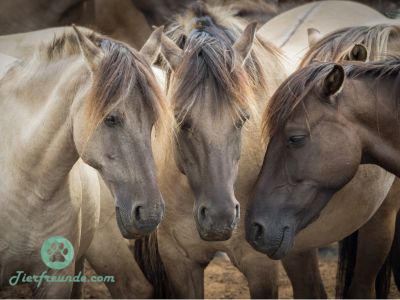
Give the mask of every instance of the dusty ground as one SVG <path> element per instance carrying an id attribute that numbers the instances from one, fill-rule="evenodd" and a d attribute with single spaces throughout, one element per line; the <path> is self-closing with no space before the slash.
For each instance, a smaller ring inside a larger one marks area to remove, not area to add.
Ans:
<path id="1" fill-rule="evenodd" d="M 249 298 L 249 294 L 246 281 L 242 274 L 235 268 L 225 256 L 215 258 L 206 270 L 206 287 L 205 296 L 208 298 Z M 328 255 L 320 259 L 320 269 L 329 298 L 334 298 L 334 292 L 336 268 L 336 256 Z M 32 295 L 28 286 L 21 286 L 16 288 L 7 288 L 0 291 L 0 298 L 28 298 Z M 111 297 L 103 284 L 87 284 L 85 287 L 85 298 L 108 298 Z M 292 292 L 291 285 L 282 267 L 280 270 L 280 276 L 279 280 L 280 288 L 280 298 L 292 298 Z M 392 282 L 390 298 L 400 298 L 400 294 Z M 90 269 L 86 272 L 92 272 Z"/>

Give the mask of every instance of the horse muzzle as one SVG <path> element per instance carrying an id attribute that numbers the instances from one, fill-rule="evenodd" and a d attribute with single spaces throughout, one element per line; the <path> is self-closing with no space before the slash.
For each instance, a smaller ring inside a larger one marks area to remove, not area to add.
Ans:
<path id="1" fill-rule="evenodd" d="M 272 259 L 277 260 L 281 259 L 287 255 L 293 246 L 295 234 L 293 233 L 295 232 L 293 226 L 288 225 L 266 226 L 262 222 L 258 221 L 253 221 L 246 229 L 246 238 L 249 243 L 254 249 L 267 255 Z"/>
<path id="2" fill-rule="evenodd" d="M 201 205 L 197 210 L 196 216 L 195 218 L 198 231 L 201 238 L 206 241 L 224 241 L 230 239 L 234 230 L 240 219 L 240 210 L 239 205 L 236 200 L 230 209 L 223 208 L 219 210 L 208 207 Z"/>
<path id="3" fill-rule="evenodd" d="M 161 209 L 156 211 L 152 211 L 144 206 L 137 205 L 130 209 L 127 210 L 117 206 L 116 209 L 116 217 L 118 226 L 123 237 L 129 239 L 134 239 L 143 237 L 148 235 L 154 231 L 161 222 L 163 218 L 164 214 L 164 206 L 162 205 Z"/>

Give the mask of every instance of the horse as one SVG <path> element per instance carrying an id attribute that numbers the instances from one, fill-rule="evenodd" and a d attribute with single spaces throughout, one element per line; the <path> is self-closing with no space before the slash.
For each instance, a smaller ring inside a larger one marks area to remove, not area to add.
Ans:
<path id="1" fill-rule="evenodd" d="M 239 201 L 244 205 L 246 191 L 250 188 L 252 170 L 258 163 L 254 158 L 263 152 L 257 131 L 256 113 L 266 102 L 259 97 L 256 103 L 254 93 L 262 91 L 263 96 L 277 85 L 286 75 L 278 60 L 279 52 L 267 43 L 255 37 L 255 23 L 245 27 L 239 19 L 233 17 L 227 10 L 196 3 L 172 25 L 162 39 L 161 51 L 167 75 L 167 94 L 173 107 L 178 125 L 175 142 L 169 149 L 162 145 L 154 147 L 160 161 L 167 161 L 159 176 L 160 187 L 166 203 L 166 216 L 156 235 L 152 235 L 148 241 L 135 241 L 136 252 L 156 254 L 153 242 L 157 241 L 159 254 L 173 288 L 173 296 L 192 298 L 204 297 L 203 284 L 204 269 L 217 251 L 225 251 L 234 263 L 248 278 L 252 297 L 274 297 L 276 293 L 275 278 L 276 264 L 267 259 L 260 264 L 260 260 L 264 257 L 243 243 L 243 233 L 234 229 L 240 218 Z M 145 264 L 146 259 L 137 257 L 149 279 L 153 280 L 148 271 L 151 266 Z M 266 69 L 272 76 L 267 77 Z M 140 249 L 143 245 L 151 248 Z M 259 265 L 265 266 L 263 272 Z"/>
<path id="2" fill-rule="evenodd" d="M 361 298 L 373 295 L 377 298 L 387 298 L 390 284 L 390 265 L 395 263 L 396 256 L 388 257 L 388 253 L 394 253 L 396 244 L 392 242 L 398 229 L 393 227 L 394 219 L 399 210 L 400 205 L 398 195 L 400 183 L 396 177 L 393 185 L 384 202 L 377 212 L 365 225 L 341 242 L 340 249 L 336 296 L 340 298 L 349 297 Z M 313 40 L 309 50 L 301 62 L 300 67 L 304 67 L 314 61 L 339 62 L 344 60 L 373 61 L 384 59 L 388 55 L 400 51 L 400 27 L 395 25 L 380 24 L 371 26 L 359 26 L 340 29 L 318 39 L 308 39 Z M 400 278 L 398 274 L 398 268 L 394 267 L 393 272 L 396 278 Z M 363 289 L 368 294 L 359 294 Z M 308 31 L 315 34 L 316 29 Z M 376 290 L 374 293 L 374 285 Z"/>
<path id="3" fill-rule="evenodd" d="M 126 238 L 149 233 L 162 220 L 164 205 L 157 184 L 150 142 L 152 128 L 155 123 L 158 129 L 166 129 L 171 121 L 168 104 L 164 99 L 149 65 L 148 59 L 153 59 L 160 43 L 161 31 L 156 31 L 139 53 L 123 44 L 93 33 L 75 27 L 41 46 L 30 59 L 17 61 L 0 80 L 1 105 L 4 111 L 13 111 L 12 115 L 3 115 L 2 136 L 3 146 L 1 160 L 3 179 L 0 190 L 2 201 L 2 227 L 9 230 L 3 230 L 1 236 L 1 270 L 0 285 L 6 284 L 10 276 L 19 269 L 32 275 L 46 271 L 48 275 L 74 275 L 75 264 L 80 262 L 92 239 L 98 223 L 101 183 L 106 184 L 116 202 L 116 214 L 120 231 Z M 71 264 L 61 271 L 47 269 L 40 259 L 40 246 L 45 239 L 55 235 L 62 235 L 70 241 L 76 251 Z M 36 297 L 69 297 L 73 284 L 69 282 L 51 284 L 45 282 L 34 291 Z M 146 192 L 140 184 L 146 180 Z M 29 256 L 29 260 L 20 258 Z M 41 90 L 35 89 L 40 84 Z M 132 194 L 138 198 L 131 199 Z"/>
<path id="4" fill-rule="evenodd" d="M 85 253 L 85 258 L 98 275 L 114 276 L 115 282 L 104 282 L 113 298 L 151 298 L 153 294 L 153 288 L 144 276 L 129 250 L 129 243 L 121 235 L 115 217 L 114 200 L 108 189 L 100 177 L 100 188 L 101 192 L 99 225 L 98 225 L 92 241 L 89 247 Z M 8 54 L 12 54 L 19 59 L 26 59 L 32 56 L 32 49 L 36 48 L 42 43 L 51 43 L 55 36 L 62 35 L 67 30 L 67 27 L 56 27 L 27 33 L 3 36 L 0 36 L 0 52 L 4 52 Z M 83 285 L 75 284 L 73 288 L 73 297 L 80 298 L 83 291 Z M 169 139 L 171 134 L 163 130 L 156 138 L 158 142 L 161 138 L 165 141 Z M 159 76 L 160 72 L 158 68 L 151 67 L 156 76 L 157 81 L 163 86 L 163 78 Z M 174 127 L 173 117 L 169 116 L 169 129 L 172 134 Z M 84 270 L 80 264 L 76 272 L 77 273 Z M 158 37 L 154 36 L 147 41 L 149 42 L 154 39 Z M 5 64 L 9 64 L 9 60 L 4 60 Z M 155 49 L 158 42 L 153 42 Z M 9 57 L 1 53 L 1 57 Z M 110 245 L 111 238 L 114 242 Z"/>
<path id="5" fill-rule="evenodd" d="M 317 1 L 319 2 L 308 3 L 289 10 L 273 18 L 260 28 L 259 33 L 271 41 L 287 55 L 288 59 L 287 67 L 289 73 L 293 72 L 298 66 L 308 49 L 308 38 L 307 31 L 310 27 L 318 28 L 320 34 L 324 35 L 333 31 L 341 28 L 362 25 L 389 24 L 398 24 L 400 20 L 394 20 L 386 17 L 372 8 L 363 4 L 351 1 Z M 315 35 L 310 38 L 316 38 Z"/>
<path id="6" fill-rule="evenodd" d="M 332 203 L 330 199 L 354 177 L 361 164 L 374 163 L 397 175 L 399 170 L 396 145 L 398 128 L 393 126 L 393 122 L 397 122 L 397 103 L 400 63 L 398 57 L 383 61 L 361 64 L 356 63 L 341 65 L 333 63 L 315 63 L 298 70 L 285 81 L 272 97 L 264 119 L 264 128 L 270 139 L 263 166 L 249 208 L 246 223 L 248 241 L 257 249 L 273 257 L 283 257 L 293 246 L 294 237 L 309 226 L 320 223 L 322 209 Z M 390 218 L 394 228 L 395 215 Z M 363 198 L 359 203 L 369 205 Z M 340 144 L 340 151 L 334 146 Z"/>

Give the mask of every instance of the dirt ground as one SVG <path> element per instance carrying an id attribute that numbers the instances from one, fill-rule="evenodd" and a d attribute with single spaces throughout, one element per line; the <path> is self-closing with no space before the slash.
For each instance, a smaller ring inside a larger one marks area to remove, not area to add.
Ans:
<path id="1" fill-rule="evenodd" d="M 205 284 L 205 294 L 206 298 L 220 298 L 224 299 L 235 298 L 249 298 L 249 293 L 246 280 L 242 274 L 232 265 L 226 256 L 217 256 L 206 269 Z M 320 259 L 320 268 L 322 276 L 329 298 L 333 298 L 335 294 L 336 257 L 333 255 L 326 255 Z M 20 287 L 6 288 L 0 291 L 0 298 L 31 298 L 31 292 L 29 286 L 18 286 Z M 110 295 L 103 284 L 87 284 L 85 287 L 85 298 L 110 298 Z M 280 274 L 279 281 L 280 287 L 279 292 L 280 298 L 292 298 L 292 291 L 290 283 L 282 267 L 280 267 Z M 390 298 L 400 298 L 400 293 L 392 282 L 391 289 Z M 90 268 L 86 268 L 88 273 L 94 273 Z"/>

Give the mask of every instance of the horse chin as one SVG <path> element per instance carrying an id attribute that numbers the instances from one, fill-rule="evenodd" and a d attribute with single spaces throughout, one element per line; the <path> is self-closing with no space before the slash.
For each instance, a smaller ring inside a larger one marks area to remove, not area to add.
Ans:
<path id="1" fill-rule="evenodd" d="M 123 219 L 120 212 L 118 207 L 116 207 L 116 217 L 118 226 L 122 236 L 127 239 L 136 239 L 141 238 L 148 235 L 139 234 L 137 231 L 128 229 L 126 225 L 124 224 Z"/>
<path id="2" fill-rule="evenodd" d="M 273 243 L 269 242 L 265 237 L 260 239 L 248 239 L 248 241 L 254 249 L 265 254 L 270 258 L 275 260 L 279 260 L 286 256 L 290 251 L 293 247 L 295 235 L 293 228 L 287 227 L 282 230 L 280 236 L 276 235 L 271 238 L 271 236 L 267 239 L 274 241 Z"/>
<path id="3" fill-rule="evenodd" d="M 280 244 L 279 247 L 272 252 L 266 254 L 270 257 L 270 258 L 275 260 L 279 260 L 285 257 L 290 251 L 293 247 L 294 241 L 294 236 L 289 233 L 288 234 L 284 233 Z"/>
<path id="4" fill-rule="evenodd" d="M 230 239 L 232 235 L 233 231 L 234 230 L 228 230 L 214 231 L 216 230 L 210 231 L 205 231 L 199 228 L 198 227 L 198 231 L 200 236 L 202 240 L 207 241 L 225 241 Z"/>

